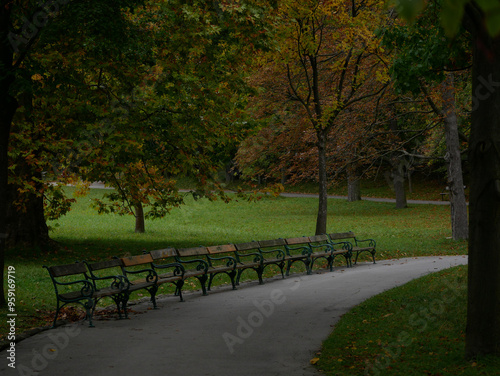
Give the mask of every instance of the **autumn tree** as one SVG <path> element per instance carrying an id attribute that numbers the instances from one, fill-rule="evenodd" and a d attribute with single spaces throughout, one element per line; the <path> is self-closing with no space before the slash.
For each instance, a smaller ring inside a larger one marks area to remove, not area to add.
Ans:
<path id="1" fill-rule="evenodd" d="M 280 3 L 277 37 L 277 48 L 270 54 L 262 58 L 265 75 L 273 80 L 264 80 L 262 85 L 267 91 L 263 96 L 273 103 L 279 103 L 285 110 L 285 121 L 294 121 L 293 126 L 305 131 L 307 139 L 312 134 L 318 172 L 319 200 L 316 233 L 326 233 L 328 173 L 327 152 L 331 132 L 338 124 L 339 118 L 357 103 L 365 102 L 381 93 L 386 84 L 385 67 L 375 30 L 383 21 L 384 15 L 378 2 L 352 2 L 340 1 L 330 2 L 314 0 L 306 1 L 288 1 Z M 300 140 L 306 141 L 304 136 Z"/>

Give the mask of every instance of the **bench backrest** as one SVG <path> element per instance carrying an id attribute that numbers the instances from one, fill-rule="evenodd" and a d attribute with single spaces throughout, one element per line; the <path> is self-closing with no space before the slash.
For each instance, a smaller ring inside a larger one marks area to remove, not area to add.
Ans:
<path id="1" fill-rule="evenodd" d="M 79 274 L 83 274 L 87 272 L 86 265 L 82 262 L 78 262 L 76 263 L 69 264 L 47 267 L 46 267 L 53 278 L 68 276 Z"/>
<path id="2" fill-rule="evenodd" d="M 207 247 L 207 250 L 210 255 L 224 253 L 231 253 L 236 251 L 236 249 L 235 245 L 231 244 L 227 244 L 225 245 L 221 245 L 211 246 Z"/>
<path id="3" fill-rule="evenodd" d="M 352 232 L 337 233 L 333 233 L 328 235 L 331 240 L 338 240 L 342 239 L 355 238 L 355 234 L 351 231 Z"/>
<path id="4" fill-rule="evenodd" d="M 117 259 L 114 259 L 110 260 L 102 261 L 91 263 L 86 263 L 88 268 L 91 272 L 106 269 L 117 267 L 120 267 L 122 264 L 121 260 Z"/>
<path id="5" fill-rule="evenodd" d="M 149 264 L 153 262 L 153 257 L 149 254 L 145 254 L 141 255 L 125 257 L 120 258 L 121 261 L 124 267 L 136 266 L 138 265 Z"/>
<path id="6" fill-rule="evenodd" d="M 253 242 L 241 243 L 239 244 L 235 244 L 237 251 L 246 251 L 259 248 L 259 242 L 255 241 L 251 241 Z"/>
<path id="7" fill-rule="evenodd" d="M 315 243 L 328 242 L 329 239 L 327 235 L 325 234 L 321 234 L 323 235 L 319 235 L 311 236 L 309 238 L 309 242 L 311 243 Z"/>
<path id="8" fill-rule="evenodd" d="M 310 242 L 309 237 L 304 236 L 302 237 L 286 238 L 285 241 L 287 245 L 291 245 L 306 244 Z"/>
<path id="9" fill-rule="evenodd" d="M 149 252 L 153 260 L 157 260 L 167 258 L 173 257 L 177 256 L 177 250 L 174 248 L 168 248 L 164 249 L 154 250 Z"/>
<path id="10" fill-rule="evenodd" d="M 177 249 L 177 255 L 180 257 L 196 256 L 207 255 L 208 253 L 207 247 L 200 246 L 200 247 L 185 248 Z"/>
<path id="11" fill-rule="evenodd" d="M 286 245 L 285 240 L 280 238 L 280 239 L 269 240 L 259 241 L 259 247 L 262 248 L 276 247 L 280 247 Z"/>

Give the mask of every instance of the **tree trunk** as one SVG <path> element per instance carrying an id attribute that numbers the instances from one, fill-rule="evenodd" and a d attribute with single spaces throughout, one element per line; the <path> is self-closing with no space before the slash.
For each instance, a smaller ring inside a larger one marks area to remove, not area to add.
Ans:
<path id="1" fill-rule="evenodd" d="M 144 233 L 145 231 L 145 224 L 144 211 L 142 203 L 139 202 L 134 205 L 135 209 L 135 232 L 138 233 Z"/>
<path id="2" fill-rule="evenodd" d="M 480 34 L 481 30 L 472 30 L 474 42 L 472 84 L 473 105 L 472 122 L 469 151 L 469 159 L 471 167 L 470 198 L 468 289 L 468 307 L 466 337 L 466 354 L 470 359 L 484 354 L 500 355 L 500 148 L 500 39 L 494 39 Z"/>
<path id="3" fill-rule="evenodd" d="M 349 172 L 348 181 L 348 202 L 360 201 L 361 199 L 360 180 L 355 171 L 351 171 Z"/>
<path id="4" fill-rule="evenodd" d="M 402 209 L 407 208 L 407 202 L 405 188 L 404 183 L 405 181 L 403 168 L 401 164 L 397 165 L 394 165 L 391 173 L 392 177 L 395 195 L 396 201 L 396 209 Z"/>
<path id="5" fill-rule="evenodd" d="M 9 205 L 7 212 L 7 217 L 9 238 L 7 242 L 9 246 L 34 247 L 39 247 L 45 250 L 50 244 L 49 230 L 44 215 L 44 199 L 42 195 L 30 193 L 22 193 L 22 209 L 14 205 Z M 9 185 L 10 196 L 17 200 L 17 186 Z"/>
<path id="6" fill-rule="evenodd" d="M 325 132 L 318 131 L 317 135 L 318 137 L 318 156 L 319 160 L 318 164 L 319 170 L 319 198 L 317 219 L 316 228 L 316 235 L 327 234 L 327 197 L 328 193 L 327 188 L 328 188 L 327 177 L 326 149 L 326 140 L 327 138 Z"/>
<path id="7" fill-rule="evenodd" d="M 4 290 L 4 272 L 6 241 L 8 236 L 7 221 L 7 210 L 10 204 L 8 200 L 8 151 L 12 120 L 17 108 L 17 101 L 9 94 L 11 86 L 14 80 L 14 75 L 12 71 L 13 51 L 8 40 L 9 27 L 11 23 L 10 18 L 11 7 L 2 2 L 0 9 L 0 308 L 6 305 Z"/>
<path id="8" fill-rule="evenodd" d="M 455 108 L 455 95 L 453 74 L 449 73 L 444 83 L 444 104 L 443 109 L 447 150 L 448 176 L 448 183 L 450 198 L 452 236 L 453 240 L 468 239 L 468 227 L 467 206 L 465 196 L 462 169 L 462 163 L 460 151 L 460 144 L 457 119 Z"/>

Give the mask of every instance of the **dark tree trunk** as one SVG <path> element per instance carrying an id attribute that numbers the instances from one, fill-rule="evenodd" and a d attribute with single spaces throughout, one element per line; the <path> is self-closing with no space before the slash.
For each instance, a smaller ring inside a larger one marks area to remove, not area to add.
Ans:
<path id="1" fill-rule="evenodd" d="M 49 233 L 44 214 L 44 200 L 43 195 L 31 193 L 22 193 L 22 209 L 14 205 L 9 205 L 7 212 L 8 224 L 7 228 L 9 234 L 8 245 L 15 246 L 20 246 L 39 247 L 46 250 L 51 244 Z M 18 187 L 10 185 L 9 190 L 10 196 L 19 199 L 16 195 Z M 38 192 L 41 192 L 41 186 Z"/>
<path id="2" fill-rule="evenodd" d="M 17 102 L 10 94 L 10 88 L 14 80 L 14 76 L 12 71 L 13 51 L 8 40 L 10 21 L 10 7 L 3 0 L 0 4 L 0 307 L 5 306 L 6 302 L 4 292 L 4 269 L 6 242 L 8 234 L 7 223 L 7 210 L 10 205 L 8 191 L 8 153 L 9 139 L 13 117 L 17 108 Z"/>
<path id="3" fill-rule="evenodd" d="M 465 197 L 463 176 L 462 171 L 462 163 L 460 151 L 460 144 L 457 119 L 455 108 L 455 99 L 454 80 L 452 74 L 448 74 L 444 84 L 444 104 L 443 109 L 447 150 L 448 176 L 448 183 L 450 198 L 452 236 L 453 240 L 468 239 L 468 223 L 467 206 Z"/>
<path id="4" fill-rule="evenodd" d="M 348 181 L 348 202 L 360 201 L 361 197 L 360 180 L 355 171 L 351 171 L 349 172 Z"/>
<path id="5" fill-rule="evenodd" d="M 500 38 L 493 39 L 481 33 L 480 26 L 476 25 L 477 30 L 473 30 L 474 56 L 472 79 L 473 112 L 469 151 L 469 159 L 471 168 L 470 199 L 468 288 L 468 308 L 466 338 L 466 355 L 470 358 L 485 354 L 493 354 L 500 355 L 500 147 Z"/>
<path id="6" fill-rule="evenodd" d="M 144 211 L 142 203 L 139 202 L 134 205 L 135 211 L 135 232 L 138 233 L 144 233 L 145 231 L 145 224 Z"/>
<path id="7" fill-rule="evenodd" d="M 395 195 L 396 201 L 396 209 L 402 209 L 407 208 L 407 202 L 405 188 L 404 182 L 405 183 L 404 173 L 403 169 L 401 165 L 394 165 L 391 175 L 392 177 Z"/>
<path id="8" fill-rule="evenodd" d="M 319 195 L 318 210 L 316 228 L 316 235 L 325 234 L 327 233 L 327 200 L 328 190 L 327 173 L 326 150 L 326 143 L 327 138 L 325 132 L 318 131 L 318 156 L 319 160 L 318 164 L 319 170 Z"/>

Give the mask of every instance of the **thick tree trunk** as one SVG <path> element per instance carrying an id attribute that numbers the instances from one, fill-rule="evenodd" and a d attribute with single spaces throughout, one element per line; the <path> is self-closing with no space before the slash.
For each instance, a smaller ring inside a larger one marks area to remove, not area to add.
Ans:
<path id="1" fill-rule="evenodd" d="M 450 196 L 452 238 L 456 240 L 468 238 L 468 225 L 467 206 L 465 196 L 462 169 L 462 163 L 460 151 L 460 144 L 457 119 L 455 108 L 455 95 L 453 74 L 449 73 L 444 83 L 444 104 L 443 108 L 446 140 L 447 151 L 448 175 L 448 184 Z"/>
<path id="2" fill-rule="evenodd" d="M 49 233 L 44 214 L 44 197 L 38 194 L 23 193 L 22 198 L 22 209 L 10 204 L 7 213 L 8 224 L 7 226 L 9 235 L 8 242 L 8 246 L 14 246 L 39 247 L 44 250 L 51 244 Z M 17 199 L 17 186 L 9 185 L 9 196 Z"/>
<path id="3" fill-rule="evenodd" d="M 318 132 L 318 156 L 319 160 L 318 164 L 319 170 L 319 195 L 318 210 L 316 228 L 316 235 L 325 234 L 327 233 L 327 197 L 328 193 L 327 188 L 328 188 L 327 175 L 326 150 L 326 135 L 322 132 Z"/>
<path id="4" fill-rule="evenodd" d="M 135 204 L 135 232 L 138 233 L 144 233 L 145 231 L 145 224 L 144 211 L 142 203 L 139 202 Z"/>
<path id="5" fill-rule="evenodd" d="M 7 223 L 7 210 L 10 204 L 8 200 L 8 154 L 9 138 L 11 130 L 12 120 L 17 108 L 17 101 L 9 94 L 10 87 L 14 80 L 14 76 L 12 71 L 13 51 L 8 40 L 10 21 L 10 7 L 2 1 L 0 8 L 0 307 L 5 306 L 6 302 L 4 292 L 4 266 L 6 243 L 8 234 Z"/>
<path id="6" fill-rule="evenodd" d="M 472 78 L 473 112 L 469 152 L 469 159 L 471 167 L 470 198 L 468 289 L 468 308 L 466 338 L 466 355 L 470 358 L 485 354 L 493 354 L 500 355 L 500 147 L 500 38 L 493 40 L 476 31 L 473 35 L 474 45 L 474 58 Z"/>

